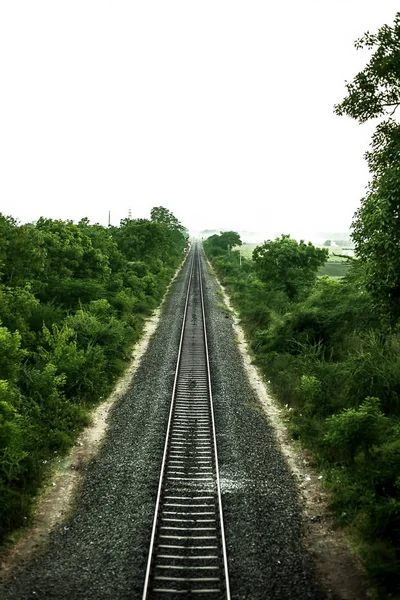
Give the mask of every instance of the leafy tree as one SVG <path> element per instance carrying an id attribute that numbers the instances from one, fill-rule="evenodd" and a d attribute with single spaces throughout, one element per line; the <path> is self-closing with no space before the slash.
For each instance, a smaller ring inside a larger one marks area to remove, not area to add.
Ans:
<path id="1" fill-rule="evenodd" d="M 233 231 L 227 231 L 225 232 L 221 232 L 220 235 L 213 235 L 208 238 L 204 241 L 204 246 L 207 252 L 212 256 L 221 255 L 229 251 L 233 248 L 237 246 L 241 246 L 242 242 L 238 233 Z"/>
<path id="2" fill-rule="evenodd" d="M 167 230 L 167 237 L 169 240 L 169 245 L 175 248 L 175 257 L 181 255 L 183 250 L 186 245 L 189 236 L 188 232 L 174 215 L 167 209 L 161 206 L 159 207 L 154 207 L 151 211 L 151 221 L 163 225 Z"/>
<path id="3" fill-rule="evenodd" d="M 173 214 L 172 212 L 165 208 L 161 206 L 157 207 L 153 207 L 150 214 L 151 221 L 164 225 L 171 229 L 177 229 L 184 232 L 184 228 L 177 218 Z"/>
<path id="4" fill-rule="evenodd" d="M 46 258 L 46 253 L 41 235 L 34 227 L 25 225 L 19 225 L 17 221 L 11 217 L 0 214 L 0 279 L 7 285 L 12 286 L 16 286 L 30 282 L 39 277 L 43 271 Z"/>
<path id="5" fill-rule="evenodd" d="M 162 267 L 162 263 L 168 266 L 176 265 L 177 260 L 181 259 L 186 244 L 187 234 L 184 228 L 169 210 L 157 206 L 151 210 L 152 220 L 144 219 L 133 220 L 129 219 L 121 220 L 120 227 L 111 229 L 114 238 L 122 254 L 131 262 L 143 262 L 153 269 Z"/>
<path id="6" fill-rule="evenodd" d="M 366 33 L 359 39 L 355 41 L 355 49 L 364 49 L 375 50 L 367 66 L 355 76 L 354 80 L 346 85 L 348 93 L 347 97 L 335 107 L 336 113 L 340 115 L 346 114 L 358 120 L 362 123 L 370 119 L 394 113 L 396 109 L 400 104 L 400 13 L 396 13 L 393 26 L 385 25 L 379 29 L 376 34 Z"/>
<path id="7" fill-rule="evenodd" d="M 220 245 L 223 247 L 228 247 L 229 245 L 229 249 L 231 249 L 236 246 L 241 246 L 242 242 L 240 236 L 237 232 L 231 231 L 224 231 L 226 232 L 221 232 L 220 236 Z"/>
<path id="8" fill-rule="evenodd" d="M 277 289 L 283 289 L 290 299 L 294 299 L 304 292 L 310 289 L 315 282 L 317 277 L 318 268 L 324 264 L 328 257 L 328 250 L 317 248 L 310 242 L 306 244 L 302 239 L 299 243 L 288 235 L 282 235 L 281 238 L 277 238 L 273 241 L 269 240 L 254 249 L 253 256 L 256 272 L 260 280 Z"/>
<path id="9" fill-rule="evenodd" d="M 6 328 L 0 326 L 0 379 L 16 381 L 15 379 L 20 368 L 20 364 L 22 359 L 26 353 L 20 347 L 21 336 L 18 331 L 12 333 Z"/>
<path id="10" fill-rule="evenodd" d="M 55 220 L 40 218 L 35 227 L 41 232 L 47 254 L 45 277 L 51 281 L 54 275 L 58 278 L 69 277 L 82 279 L 89 278 L 106 279 L 110 274 L 110 269 L 108 263 L 108 257 L 97 247 L 93 243 L 85 221 L 81 221 L 80 225 L 76 225 L 71 221 Z"/>
<path id="11" fill-rule="evenodd" d="M 98 224 L 91 224 L 87 218 L 79 220 L 78 227 L 79 229 L 85 236 L 90 238 L 93 248 L 102 255 L 107 258 L 108 265 L 112 273 L 123 269 L 126 263 L 126 259 L 120 251 L 116 242 L 111 235 L 111 231 Z"/>
<path id="12" fill-rule="evenodd" d="M 143 327 L 144 315 L 149 314 L 163 294 L 172 274 L 183 258 L 186 243 L 185 230 L 168 210 L 160 207 L 153 212 L 153 220 L 127 220 L 118 228 L 106 228 L 83 219 L 78 223 L 43 218 L 29 225 L 20 225 L 15 219 L 0 214 L 0 539 L 15 527 L 26 523 L 32 501 L 54 454 L 68 450 L 80 429 L 89 421 L 85 406 L 91 405 L 107 394 L 117 375 L 121 373 L 129 357 L 132 343 L 137 340 Z"/>
<path id="13" fill-rule="evenodd" d="M 327 419 L 327 432 L 325 435 L 325 442 L 336 451 L 338 459 L 348 460 L 353 463 L 357 451 L 361 450 L 367 458 L 373 445 L 383 443 L 385 432 L 388 428 L 388 419 L 380 410 L 380 403 L 379 399 L 372 397 L 368 397 L 357 409 L 351 408 L 345 410 L 340 413 L 333 415 Z"/>
<path id="14" fill-rule="evenodd" d="M 376 302 L 383 312 L 388 314 L 392 321 L 396 321 L 400 315 L 400 169 L 400 125 L 394 118 L 395 113 L 400 104 L 400 13 L 396 13 L 393 26 L 383 25 L 375 35 L 368 32 L 354 43 L 357 49 L 364 48 L 372 51 L 370 61 L 362 71 L 356 75 L 353 81 L 347 84 L 347 95 L 341 103 L 335 106 L 335 112 L 339 115 L 348 115 L 362 123 L 378 117 L 386 117 L 377 127 L 372 139 L 371 150 L 365 154 L 372 176 L 368 194 L 362 199 L 360 207 L 354 216 L 352 237 L 355 243 L 355 251 L 365 266 L 365 282 Z"/>
<path id="15" fill-rule="evenodd" d="M 130 261 L 143 261 L 148 265 L 163 256 L 166 249 L 166 232 L 164 227 L 158 223 L 145 219 L 129 220 L 131 219 L 125 219 L 121 221 L 119 228 L 114 228 L 112 232 L 118 246 L 123 255 Z"/>
<path id="16" fill-rule="evenodd" d="M 26 431 L 26 423 L 23 423 L 23 419 L 17 413 L 13 405 L 16 392 L 8 382 L 4 380 L 0 380 L 0 478 L 8 482 L 17 480 L 24 468 L 22 463 L 27 456 L 27 452 L 24 449 L 24 426 Z"/>
<path id="17" fill-rule="evenodd" d="M 18 331 L 21 337 L 21 345 L 24 347 L 30 346 L 35 343 L 35 336 L 31 329 L 31 322 L 32 316 L 40 310 L 40 304 L 37 298 L 33 295 L 30 283 L 23 287 L 22 286 L 12 287 L 0 286 L 0 319 L 4 327 L 13 332 Z"/>

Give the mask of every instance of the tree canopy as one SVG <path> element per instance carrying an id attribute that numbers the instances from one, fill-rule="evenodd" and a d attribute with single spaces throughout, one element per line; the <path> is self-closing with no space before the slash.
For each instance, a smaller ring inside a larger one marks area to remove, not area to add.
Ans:
<path id="1" fill-rule="evenodd" d="M 382 313 L 387 314 L 392 322 L 396 322 L 400 314 L 400 125 L 395 119 L 395 114 L 400 104 L 400 13 L 396 13 L 393 25 L 383 25 L 375 35 L 368 32 L 355 43 L 356 48 L 366 48 L 373 52 L 367 65 L 347 86 L 347 95 L 341 103 L 335 106 L 336 114 L 349 116 L 363 123 L 371 119 L 384 118 L 377 126 L 366 158 L 372 177 L 367 194 L 361 201 L 361 205 L 354 216 L 352 237 L 355 243 L 355 251 L 364 266 L 365 282 Z"/>
<path id="2" fill-rule="evenodd" d="M 396 13 L 393 26 L 383 25 L 375 35 L 367 32 L 355 42 L 355 48 L 360 49 L 366 48 L 374 51 L 369 62 L 363 70 L 357 74 L 352 82 L 346 84 L 348 94 L 341 103 L 335 106 L 335 110 L 338 115 L 348 115 L 363 123 L 370 119 L 386 115 L 393 115 L 400 104 L 400 13 Z"/>
<path id="3" fill-rule="evenodd" d="M 178 219 L 174 216 L 172 212 L 165 208 L 161 206 L 152 208 L 150 215 L 151 221 L 164 225 L 170 229 L 174 229 L 183 232 L 185 231 L 185 229 Z"/>
<path id="4" fill-rule="evenodd" d="M 207 238 L 205 245 L 209 250 L 211 254 L 221 254 L 228 250 L 228 251 L 237 246 L 241 246 L 242 242 L 238 233 L 233 231 L 226 231 L 219 234 L 220 235 L 215 234 Z"/>
<path id="5" fill-rule="evenodd" d="M 255 248 L 253 252 L 253 257 L 256 272 L 261 281 L 281 289 L 292 299 L 309 289 L 316 280 L 318 268 L 324 264 L 328 257 L 328 250 L 315 247 L 310 241 L 307 245 L 302 239 L 299 243 L 288 235 L 283 235 L 273 241 L 269 240 L 262 245 Z"/>
<path id="6" fill-rule="evenodd" d="M 10 529 L 25 523 L 32 498 L 41 482 L 46 464 L 59 452 L 65 452 L 75 441 L 80 428 L 88 422 L 86 408 L 107 394 L 129 357 L 132 343 L 138 339 L 145 317 L 159 302 L 172 275 L 183 258 L 186 241 L 185 230 L 169 210 L 159 207 L 152 210 L 152 219 L 123 220 L 119 227 L 103 227 L 83 218 L 79 223 L 41 218 L 35 224 L 23 225 L 11 217 L 0 214 L 0 542 Z"/>

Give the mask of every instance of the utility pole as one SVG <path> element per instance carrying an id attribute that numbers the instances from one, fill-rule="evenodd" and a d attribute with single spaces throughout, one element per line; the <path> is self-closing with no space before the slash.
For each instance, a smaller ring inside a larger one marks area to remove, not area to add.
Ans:
<path id="1" fill-rule="evenodd" d="M 111 223 L 111 212 L 109 209 L 108 214 L 108 227 L 110 227 Z"/>

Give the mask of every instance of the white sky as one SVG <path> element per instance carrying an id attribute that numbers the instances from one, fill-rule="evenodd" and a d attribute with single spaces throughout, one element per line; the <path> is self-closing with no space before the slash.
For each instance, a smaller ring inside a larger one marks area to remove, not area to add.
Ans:
<path id="1" fill-rule="evenodd" d="M 392 22 L 400 4 L 393 0 L 338 0 L 334 2 L 286 0 L 158 0 L 1 0 L 0 11 L 0 211 L 28 222 L 42 216 L 77 220 L 85 216 L 106 225 L 109 208 L 114 225 L 132 209 L 132 217 L 148 217 L 152 206 L 165 205 L 190 229 L 219 228 L 269 232 L 347 231 L 369 177 L 363 158 L 373 128 L 333 114 L 333 105 L 345 96 L 344 82 L 365 66 L 368 55 L 354 49 L 352 42 L 364 32 Z"/>

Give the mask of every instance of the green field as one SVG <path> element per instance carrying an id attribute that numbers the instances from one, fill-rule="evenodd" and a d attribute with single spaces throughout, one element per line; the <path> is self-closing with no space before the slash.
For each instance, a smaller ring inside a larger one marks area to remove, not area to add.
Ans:
<path id="1" fill-rule="evenodd" d="M 318 270 L 318 276 L 343 277 L 347 273 L 350 266 L 350 262 L 346 262 L 345 260 L 341 262 L 334 262 L 330 260 Z"/>
<path id="2" fill-rule="evenodd" d="M 336 263 L 340 263 L 342 262 L 346 263 L 350 262 L 348 258 L 345 256 L 332 253 L 334 254 L 329 254 L 328 262 Z"/>
<path id="3" fill-rule="evenodd" d="M 236 246 L 235 250 L 240 250 L 242 256 L 248 259 L 252 259 L 252 253 L 255 248 L 255 247 L 260 244 L 250 244 L 244 243 L 240 248 Z"/>
<path id="4" fill-rule="evenodd" d="M 332 254 L 330 254 L 327 263 L 319 269 L 318 274 L 319 276 L 342 277 L 346 274 L 350 266 L 351 262 L 346 259 L 345 257 Z M 240 247 L 240 251 L 243 257 L 250 259 L 252 258 L 252 253 L 254 249 L 258 244 L 244 244 Z M 235 250 L 239 250 L 238 246 Z"/>

